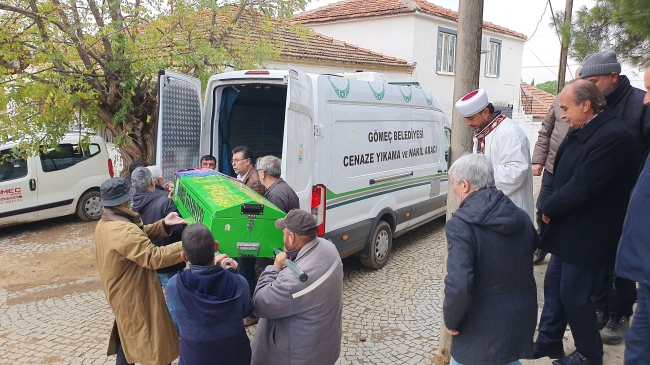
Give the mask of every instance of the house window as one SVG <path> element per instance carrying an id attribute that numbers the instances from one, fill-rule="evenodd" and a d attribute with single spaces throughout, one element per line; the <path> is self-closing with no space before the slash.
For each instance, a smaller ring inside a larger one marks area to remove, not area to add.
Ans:
<path id="1" fill-rule="evenodd" d="M 485 75 L 488 76 L 496 77 L 500 76 L 500 63 L 501 45 L 501 41 L 493 39 L 490 39 L 489 49 L 489 53 L 486 54 L 485 61 Z"/>
<path id="2" fill-rule="evenodd" d="M 439 26 L 437 57 L 437 72 L 442 73 L 453 74 L 455 71 L 456 45 L 457 37 L 457 31 L 440 27 Z"/>

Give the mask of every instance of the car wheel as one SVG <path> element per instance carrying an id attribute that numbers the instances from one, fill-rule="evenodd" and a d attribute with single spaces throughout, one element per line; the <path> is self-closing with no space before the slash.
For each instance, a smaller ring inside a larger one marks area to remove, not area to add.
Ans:
<path id="1" fill-rule="evenodd" d="M 89 191 L 82 195 L 78 202 L 76 214 L 83 220 L 88 221 L 95 221 L 100 219 L 102 214 L 101 199 L 101 194 L 97 191 Z"/>
<path id="2" fill-rule="evenodd" d="M 365 266 L 370 268 L 377 269 L 382 268 L 387 262 L 392 246 L 392 231 L 390 225 L 384 221 L 379 221 L 372 235 L 369 243 L 370 247 L 368 257 L 360 256 L 361 263 Z"/>

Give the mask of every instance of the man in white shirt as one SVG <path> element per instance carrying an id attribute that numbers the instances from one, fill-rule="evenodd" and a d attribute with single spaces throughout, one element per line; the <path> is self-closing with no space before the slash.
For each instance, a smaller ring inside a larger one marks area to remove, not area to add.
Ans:
<path id="1" fill-rule="evenodd" d="M 473 140 L 474 145 L 473 152 L 488 155 L 493 163 L 496 187 L 511 199 L 515 204 L 526 212 L 533 222 L 534 212 L 532 171 L 529 141 L 525 134 L 511 119 L 507 117 L 499 110 L 495 110 L 493 105 L 489 103 L 487 94 L 482 88 L 469 93 L 455 103 L 456 108 L 466 120 L 467 125 L 476 130 Z"/>

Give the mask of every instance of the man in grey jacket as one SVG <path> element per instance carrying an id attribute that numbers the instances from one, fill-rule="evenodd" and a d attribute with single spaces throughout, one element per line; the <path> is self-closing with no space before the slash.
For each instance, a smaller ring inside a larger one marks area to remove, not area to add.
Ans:
<path id="1" fill-rule="evenodd" d="M 257 161 L 256 168 L 260 181 L 266 189 L 265 197 L 284 212 L 288 212 L 293 209 L 300 209 L 299 199 L 295 192 L 281 177 L 281 160 L 274 156 L 264 156 Z"/>
<path id="2" fill-rule="evenodd" d="M 342 334 L 342 298 L 343 276 L 342 263 L 336 247 L 329 241 L 317 237 L 317 227 L 313 217 L 310 213 L 300 210 L 291 210 L 286 217 L 276 222 L 276 227 L 283 230 L 285 251 L 277 255 L 274 264 L 267 266 L 258 281 L 253 300 L 256 316 L 260 318 L 252 344 L 252 364 L 328 365 L 334 364 L 339 357 Z M 295 274 L 284 266 L 285 258 L 291 258 L 296 265 L 308 275 L 308 280 L 302 283 Z"/>

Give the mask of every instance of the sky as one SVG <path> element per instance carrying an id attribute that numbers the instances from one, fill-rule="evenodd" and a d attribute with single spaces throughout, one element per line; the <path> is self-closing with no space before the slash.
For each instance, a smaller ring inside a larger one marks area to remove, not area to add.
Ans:
<path id="1" fill-rule="evenodd" d="M 535 84 L 557 79 L 560 51 L 560 42 L 551 24 L 551 11 L 546 0 L 484 0 L 484 20 L 516 31 L 524 34 L 530 39 L 525 42 L 522 58 L 522 81 L 529 83 L 534 80 Z M 643 72 L 624 64 L 621 73 L 628 76 L 634 86 L 644 89 L 643 84 Z M 438 5 L 458 12 L 458 0 L 427 0 Z M 594 0 L 573 0 L 573 14 L 583 6 L 589 7 L 593 6 Z M 334 2 L 338 0 L 312 0 L 307 7 L 307 11 Z M 569 59 L 566 79 L 570 80 L 574 72 L 581 60 L 575 60 Z M 565 6 L 565 0 L 551 0 L 550 4 L 555 12 L 563 10 Z"/>

